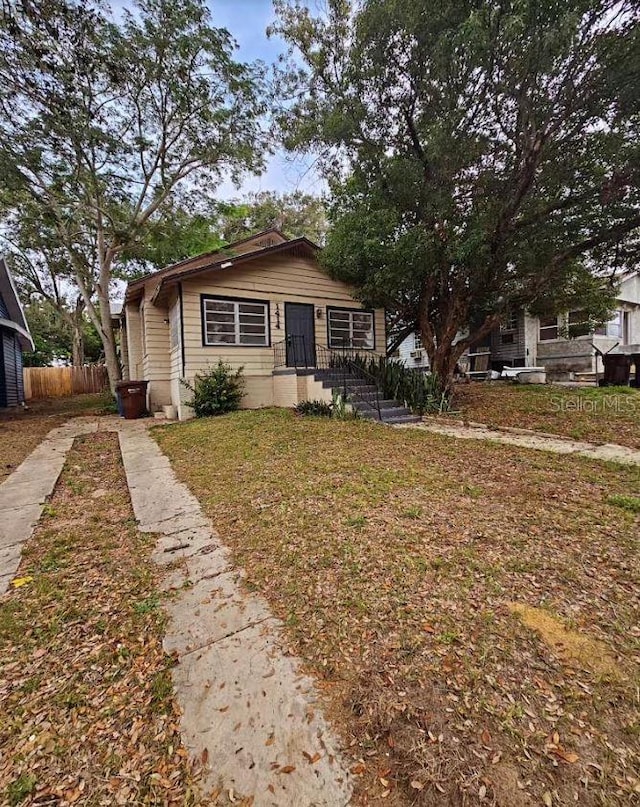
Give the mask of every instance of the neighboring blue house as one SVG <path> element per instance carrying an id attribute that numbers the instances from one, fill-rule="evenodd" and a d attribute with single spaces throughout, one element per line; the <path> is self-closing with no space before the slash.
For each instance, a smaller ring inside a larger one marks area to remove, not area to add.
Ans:
<path id="1" fill-rule="evenodd" d="M 24 403 L 23 367 L 22 356 L 23 350 L 34 351 L 34 345 L 16 289 L 4 259 L 0 258 L 0 408 L 20 405 Z"/>

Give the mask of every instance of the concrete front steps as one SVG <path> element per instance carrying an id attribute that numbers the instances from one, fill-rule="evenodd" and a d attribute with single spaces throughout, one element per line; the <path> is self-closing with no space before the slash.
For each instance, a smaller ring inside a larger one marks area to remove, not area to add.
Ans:
<path id="1" fill-rule="evenodd" d="M 361 417 L 375 420 L 389 425 L 400 424 L 410 424 L 420 422 L 420 417 L 413 415 L 410 410 L 396 400 L 379 398 L 377 397 L 383 393 L 378 393 L 376 386 L 368 381 L 353 374 L 349 374 L 345 377 L 341 371 L 329 370 L 315 370 L 314 375 L 315 380 L 321 382 L 324 388 L 335 390 L 340 393 L 344 392 L 345 382 L 348 401 Z"/>

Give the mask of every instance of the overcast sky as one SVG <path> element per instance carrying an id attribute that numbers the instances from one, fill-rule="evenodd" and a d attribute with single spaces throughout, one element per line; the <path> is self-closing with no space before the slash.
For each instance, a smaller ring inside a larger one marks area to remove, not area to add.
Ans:
<path id="1" fill-rule="evenodd" d="M 280 54 L 287 50 L 283 41 L 275 38 L 267 39 L 266 28 L 275 18 L 271 0 L 209 0 L 208 4 L 212 12 L 212 21 L 215 26 L 228 29 L 240 46 L 235 58 L 249 62 L 259 59 L 268 64 L 274 63 Z M 313 160 L 309 158 L 294 160 L 282 151 L 270 158 L 266 173 L 259 177 L 247 178 L 240 191 L 236 190 L 231 183 L 225 183 L 219 194 L 221 198 L 231 198 L 250 191 L 271 190 L 282 192 L 287 192 L 299 189 L 311 193 L 321 193 L 324 185 L 313 169 Z"/>

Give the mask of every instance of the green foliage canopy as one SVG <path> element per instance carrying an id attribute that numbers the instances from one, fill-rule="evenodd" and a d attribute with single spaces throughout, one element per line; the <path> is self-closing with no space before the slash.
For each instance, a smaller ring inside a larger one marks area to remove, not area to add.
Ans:
<path id="1" fill-rule="evenodd" d="M 283 132 L 290 148 L 320 150 L 335 199 L 324 261 L 333 274 L 357 285 L 366 303 L 387 306 L 408 327 L 418 327 L 434 368 L 447 387 L 460 354 L 516 308 L 552 311 L 568 307 L 583 308 L 596 319 L 606 318 L 616 284 L 608 278 L 637 261 L 640 220 L 640 67 L 639 8 L 634 0 L 473 0 L 364 0 L 358 4 L 340 0 L 329 3 L 327 15 L 315 17 L 293 0 L 278 0 L 279 22 L 275 28 L 302 56 L 303 68 L 293 65 L 283 76 L 283 98 L 299 88 L 298 100 L 282 109 Z"/>

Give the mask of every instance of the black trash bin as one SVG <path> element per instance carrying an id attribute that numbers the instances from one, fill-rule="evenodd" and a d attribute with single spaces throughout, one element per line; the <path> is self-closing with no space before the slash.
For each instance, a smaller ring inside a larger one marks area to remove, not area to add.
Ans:
<path id="1" fill-rule="evenodd" d="M 122 414 L 125 419 L 137 419 L 147 415 L 146 396 L 148 381 L 134 381 L 119 382 L 116 386 L 117 395 L 121 405 Z"/>
<path id="2" fill-rule="evenodd" d="M 628 386 L 630 381 L 631 361 L 631 357 L 623 354 L 615 354 L 609 353 L 603 355 L 604 372 L 604 376 L 599 383 L 600 386 Z"/>

